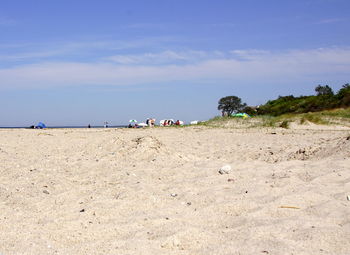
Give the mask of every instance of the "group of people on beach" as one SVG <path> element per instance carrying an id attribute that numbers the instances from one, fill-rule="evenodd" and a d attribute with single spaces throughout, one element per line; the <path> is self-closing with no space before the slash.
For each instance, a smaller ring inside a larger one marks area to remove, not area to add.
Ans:
<path id="1" fill-rule="evenodd" d="M 140 123 L 138 124 L 136 120 L 131 120 L 128 126 L 128 128 L 133 128 L 146 127 L 146 126 L 150 127 L 154 127 L 156 119 L 152 118 L 147 118 L 145 123 Z M 179 120 L 175 121 L 172 119 L 164 119 L 166 120 L 161 120 L 159 124 L 161 125 L 159 126 L 168 126 L 177 125 L 179 126 L 184 125 L 184 122 Z M 109 127 L 109 123 L 106 121 L 103 126 L 105 128 Z M 87 127 L 90 128 L 92 127 L 89 123 Z"/>
<path id="2" fill-rule="evenodd" d="M 175 125 L 179 126 L 184 125 L 184 122 L 179 120 L 178 120 L 174 122 L 174 120 L 172 119 L 169 119 L 165 120 L 161 120 L 160 123 L 161 126 L 170 126 Z"/>
<path id="3" fill-rule="evenodd" d="M 172 120 L 166 120 L 163 122 L 163 126 L 170 126 L 174 124 L 174 121 Z"/>
<path id="4" fill-rule="evenodd" d="M 144 123 L 135 123 L 137 122 L 133 120 L 133 122 L 131 123 L 129 123 L 128 128 L 132 128 L 147 127 L 154 127 L 156 119 L 152 118 L 147 118 L 146 122 Z M 177 125 L 179 126 L 184 125 L 184 122 L 179 120 L 175 121 L 172 119 L 164 119 L 159 122 L 160 126 L 170 126 Z"/>

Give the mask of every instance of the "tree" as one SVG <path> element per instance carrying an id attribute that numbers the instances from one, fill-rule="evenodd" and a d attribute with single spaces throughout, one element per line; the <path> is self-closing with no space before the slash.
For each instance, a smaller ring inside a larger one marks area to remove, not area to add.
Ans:
<path id="1" fill-rule="evenodd" d="M 332 88 L 331 88 L 327 85 L 323 86 L 319 85 L 315 88 L 316 93 L 317 91 L 317 96 L 328 95 L 334 95 Z"/>
<path id="2" fill-rule="evenodd" d="M 247 115 L 253 116 L 257 115 L 258 112 L 256 107 L 247 106 L 242 109 L 243 112 L 249 114 Z"/>
<path id="3" fill-rule="evenodd" d="M 340 106 L 345 107 L 350 106 L 350 84 L 348 83 L 346 84 L 344 84 L 340 90 L 338 92 L 336 96 L 340 101 Z"/>
<path id="4" fill-rule="evenodd" d="M 237 112 L 242 110 L 246 105 L 246 104 L 241 102 L 241 98 L 234 96 L 228 96 L 220 99 L 218 103 L 218 110 L 220 110 L 224 113 L 230 116 L 233 112 Z"/>
<path id="5" fill-rule="evenodd" d="M 338 90 L 337 96 L 341 98 L 342 98 L 347 95 L 350 95 L 350 85 L 348 82 L 346 85 L 345 83 L 339 91 Z"/>

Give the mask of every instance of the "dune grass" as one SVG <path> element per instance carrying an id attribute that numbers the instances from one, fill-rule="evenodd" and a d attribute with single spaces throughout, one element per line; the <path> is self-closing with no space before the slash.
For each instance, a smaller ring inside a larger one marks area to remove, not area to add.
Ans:
<path id="1" fill-rule="evenodd" d="M 291 123 L 303 125 L 310 123 L 321 125 L 339 125 L 350 126 L 350 108 L 346 108 L 344 109 L 340 109 L 328 110 L 319 112 L 315 112 L 296 114 L 285 114 L 278 116 L 261 115 L 250 118 L 245 119 L 234 117 L 222 117 L 218 116 L 211 119 L 207 121 L 200 123 L 199 125 L 211 127 L 235 127 L 239 128 L 262 127 L 276 127 L 289 128 Z"/>

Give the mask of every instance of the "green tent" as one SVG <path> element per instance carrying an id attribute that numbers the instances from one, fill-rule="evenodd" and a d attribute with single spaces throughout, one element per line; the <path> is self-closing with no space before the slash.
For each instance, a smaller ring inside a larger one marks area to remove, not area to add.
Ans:
<path id="1" fill-rule="evenodd" d="M 238 113 L 230 115 L 234 117 L 246 118 L 251 117 L 247 114 L 245 113 Z"/>

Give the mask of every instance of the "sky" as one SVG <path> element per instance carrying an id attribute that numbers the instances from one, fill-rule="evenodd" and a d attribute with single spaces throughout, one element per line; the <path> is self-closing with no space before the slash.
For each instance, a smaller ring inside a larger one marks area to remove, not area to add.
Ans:
<path id="1" fill-rule="evenodd" d="M 104 120 L 113 125 L 128 124 L 129 119 L 136 119 L 141 122 L 150 117 L 160 120 L 166 118 L 180 119 L 185 121 L 209 119 L 220 114 L 216 107 L 220 98 L 233 95 L 239 97 L 249 105 L 258 105 L 281 96 L 292 95 L 297 96 L 315 94 L 314 89 L 318 84 L 329 85 L 336 91 L 344 84 L 350 82 L 350 0 L 247 0 L 243 1 L 225 0 L 132 0 L 125 1 L 111 0 L 0 0 L 0 126 L 29 126 L 41 121 L 50 126 L 73 125 L 103 125 Z"/>

